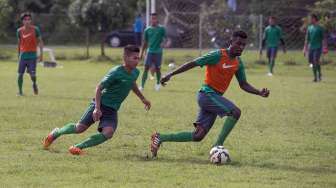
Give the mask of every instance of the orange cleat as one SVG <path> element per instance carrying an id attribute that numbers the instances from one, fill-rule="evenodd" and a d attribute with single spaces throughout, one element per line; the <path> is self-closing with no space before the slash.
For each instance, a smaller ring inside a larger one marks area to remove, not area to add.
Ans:
<path id="1" fill-rule="evenodd" d="M 153 158 L 157 157 L 157 153 L 159 149 L 161 144 L 160 137 L 159 133 L 155 132 L 157 133 L 152 134 L 151 139 L 150 149 L 152 154 L 152 158 Z"/>
<path id="2" fill-rule="evenodd" d="M 48 135 L 48 136 L 43 139 L 43 143 L 41 144 L 43 144 L 43 148 L 47 150 L 48 148 L 49 150 L 49 146 L 53 143 L 54 139 L 55 141 L 56 139 L 53 135 L 55 132 L 59 130 L 59 128 L 56 128 L 52 130 Z"/>
<path id="3" fill-rule="evenodd" d="M 72 146 L 69 148 L 69 152 L 73 155 L 82 155 L 85 153 L 82 151 L 83 150 L 79 148 L 74 146 Z"/>

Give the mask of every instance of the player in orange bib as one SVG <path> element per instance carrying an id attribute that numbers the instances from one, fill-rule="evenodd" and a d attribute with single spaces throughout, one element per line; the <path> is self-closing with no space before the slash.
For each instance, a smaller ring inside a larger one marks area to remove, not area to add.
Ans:
<path id="1" fill-rule="evenodd" d="M 270 91 L 266 88 L 259 90 L 256 89 L 247 82 L 243 63 L 240 57 L 246 45 L 247 34 L 243 31 L 235 31 L 231 38 L 231 46 L 227 49 L 221 49 L 210 52 L 188 63 L 184 64 L 174 71 L 167 74 L 161 80 L 161 84 L 164 85 L 175 75 L 186 71 L 198 66 L 206 66 L 205 77 L 204 83 L 201 88 L 198 94 L 199 113 L 197 119 L 194 124 L 195 130 L 191 132 L 182 132 L 170 134 L 156 133 L 153 134 L 151 140 L 151 150 L 153 157 L 156 157 L 161 143 L 166 142 L 186 142 L 193 141 L 197 142 L 202 140 L 210 130 L 218 116 L 222 117 L 227 116 L 226 120 L 214 146 L 223 145 L 225 140 L 239 119 L 242 111 L 233 103 L 222 95 L 225 93 L 234 75 L 237 79 L 241 89 L 247 92 L 264 97 L 268 97 Z"/>
<path id="2" fill-rule="evenodd" d="M 19 90 L 17 96 L 23 96 L 22 86 L 23 84 L 23 76 L 26 69 L 30 76 L 33 83 L 32 87 L 35 95 L 39 94 L 38 93 L 38 87 L 36 81 L 36 74 L 37 52 L 37 45 L 40 49 L 40 54 L 39 61 L 43 61 L 43 43 L 40 30 L 35 26 L 31 24 L 32 20 L 32 17 L 30 13 L 23 13 L 21 16 L 21 21 L 23 22 L 23 26 L 18 29 L 17 28 L 18 48 L 19 63 L 18 70 L 18 88 Z"/>

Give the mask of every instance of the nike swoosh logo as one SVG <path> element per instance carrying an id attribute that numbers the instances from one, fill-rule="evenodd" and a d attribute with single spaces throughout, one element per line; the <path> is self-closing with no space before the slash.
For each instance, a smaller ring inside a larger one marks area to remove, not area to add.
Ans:
<path id="1" fill-rule="evenodd" d="M 233 65 L 229 65 L 223 64 L 222 68 L 223 66 L 223 69 L 227 69 L 232 67 L 236 67 Z"/>
<path id="2" fill-rule="evenodd" d="M 29 37 L 31 34 L 32 33 L 25 35 L 23 33 L 22 37 L 25 38 Z"/>

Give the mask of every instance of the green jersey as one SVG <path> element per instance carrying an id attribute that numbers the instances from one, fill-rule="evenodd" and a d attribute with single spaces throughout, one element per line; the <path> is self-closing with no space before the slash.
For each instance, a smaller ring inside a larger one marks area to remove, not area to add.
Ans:
<path id="1" fill-rule="evenodd" d="M 307 40 L 309 47 L 309 49 L 315 49 L 322 48 L 322 44 L 324 37 L 324 31 L 322 27 L 318 25 L 309 25 L 307 31 Z"/>
<path id="2" fill-rule="evenodd" d="M 130 73 L 126 71 L 125 67 L 120 65 L 113 68 L 109 71 L 101 81 L 100 84 L 102 88 L 101 104 L 112 108 L 116 110 L 118 110 L 119 109 L 121 104 L 128 95 L 139 75 L 139 70 L 135 68 Z"/>
<path id="3" fill-rule="evenodd" d="M 144 32 L 144 40 L 147 42 L 148 46 L 147 52 L 154 53 L 161 53 L 162 51 L 161 44 L 163 40 L 166 36 L 166 32 L 164 27 L 159 25 L 155 27 L 151 26 L 147 28 L 146 29 Z"/>
<path id="4" fill-rule="evenodd" d="M 271 48 L 278 47 L 280 40 L 282 37 L 282 31 L 280 27 L 276 25 L 272 26 L 270 25 L 266 27 L 264 33 L 264 40 L 265 38 L 267 48 Z"/>

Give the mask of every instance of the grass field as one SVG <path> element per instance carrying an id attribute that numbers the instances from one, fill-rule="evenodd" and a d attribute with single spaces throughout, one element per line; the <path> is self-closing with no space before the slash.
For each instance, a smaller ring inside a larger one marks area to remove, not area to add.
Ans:
<path id="1" fill-rule="evenodd" d="M 243 92 L 234 79 L 225 96 L 242 109 L 242 117 L 224 145 L 229 149 L 233 161 L 230 165 L 216 166 L 208 162 L 208 153 L 223 123 L 223 119 L 218 119 L 207 137 L 201 143 L 164 143 L 160 150 L 158 160 L 146 159 L 151 134 L 155 131 L 166 132 L 173 132 L 193 129 L 193 122 L 197 114 L 196 94 L 203 80 L 204 69 L 197 68 L 184 74 L 174 77 L 168 85 L 159 92 L 154 92 L 154 82 L 148 80 L 144 94 L 152 103 L 152 109 L 146 113 L 142 104 L 131 92 L 119 112 L 119 123 L 117 131 L 113 138 L 104 144 L 88 149 L 85 156 L 73 156 L 68 153 L 68 147 L 84 139 L 96 131 L 96 124 L 82 135 L 66 135 L 55 142 L 50 151 L 42 150 L 41 139 L 54 127 L 60 127 L 69 122 L 76 122 L 83 113 L 94 94 L 95 85 L 114 64 L 87 61 L 61 60 L 62 68 L 48 68 L 38 67 L 39 96 L 33 96 L 29 76 L 24 77 L 24 97 L 16 97 L 16 75 L 17 65 L 13 59 L 0 61 L 1 80 L 0 127 L 0 187 L 217 187 L 336 187 L 336 68 L 335 63 L 323 66 L 324 80 L 320 83 L 312 83 L 312 73 L 301 53 L 292 51 L 286 55 L 281 54 L 275 69 L 276 73 L 274 77 L 266 76 L 266 66 L 254 64 L 256 52 L 246 52 L 243 57 L 247 65 L 247 79 L 258 88 L 267 87 L 272 91 L 270 97 L 266 99 Z M 186 50 L 170 50 L 165 54 L 166 60 L 176 60 L 179 64 L 183 60 L 196 57 L 198 51 Z M 281 62 L 289 59 L 296 61 L 297 65 L 285 65 Z M 71 54 L 71 50 L 56 49 L 56 54 L 65 53 Z M 118 49 L 111 52 L 118 59 Z M 327 58 L 335 60 L 335 53 Z M 165 64 L 163 73 L 168 70 Z"/>

